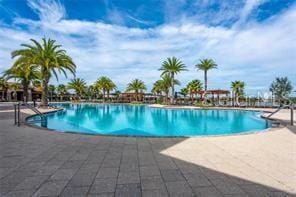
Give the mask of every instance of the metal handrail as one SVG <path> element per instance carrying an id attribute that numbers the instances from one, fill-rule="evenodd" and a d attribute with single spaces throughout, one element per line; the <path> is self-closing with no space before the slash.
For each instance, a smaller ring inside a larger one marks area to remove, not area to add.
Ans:
<path id="1" fill-rule="evenodd" d="M 15 114 L 14 112 L 15 117 L 14 122 L 15 125 L 20 126 L 21 121 L 20 120 L 20 107 L 21 103 L 19 102 L 16 104 L 14 104 L 14 108 Z M 43 121 L 45 117 L 44 114 L 34 107 L 26 103 L 23 103 L 21 104 L 34 112 L 39 116 L 41 117 L 41 121 Z"/>
<path id="2" fill-rule="evenodd" d="M 279 108 L 267 116 L 265 117 L 268 118 L 269 118 L 281 110 L 288 107 L 289 109 L 290 107 L 291 115 L 290 119 L 290 123 L 293 127 L 294 123 L 294 104 L 290 104 L 292 105 L 285 105 L 278 107 Z"/>
<path id="3" fill-rule="evenodd" d="M 278 112 L 286 107 L 287 106 L 282 105 L 284 106 L 279 106 L 278 109 L 273 112 L 266 117 L 269 118 Z"/>
<path id="4" fill-rule="evenodd" d="M 42 117 L 44 117 L 44 114 L 34 107 L 26 103 L 23 104 L 23 105 L 30 109 L 37 114 Z"/>

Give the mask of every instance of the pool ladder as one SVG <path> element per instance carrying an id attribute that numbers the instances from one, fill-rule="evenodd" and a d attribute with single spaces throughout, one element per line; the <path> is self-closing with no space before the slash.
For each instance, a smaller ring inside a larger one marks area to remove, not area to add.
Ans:
<path id="1" fill-rule="evenodd" d="M 290 108 L 291 113 L 290 122 L 290 123 L 293 127 L 294 123 L 294 104 L 290 104 L 292 105 L 286 105 L 280 106 L 276 109 L 278 110 L 276 110 L 267 116 L 265 117 L 268 118 L 269 118 L 275 114 L 283 109 L 288 108 Z"/>
<path id="2" fill-rule="evenodd" d="M 14 124 L 18 126 L 20 126 L 21 121 L 20 116 L 20 107 L 21 105 L 26 107 L 27 108 L 31 110 L 39 116 L 40 116 L 41 120 L 39 121 L 43 122 L 46 121 L 44 114 L 37 109 L 33 106 L 30 105 L 26 103 L 22 103 L 22 105 L 19 101 L 17 104 L 14 104 Z"/>

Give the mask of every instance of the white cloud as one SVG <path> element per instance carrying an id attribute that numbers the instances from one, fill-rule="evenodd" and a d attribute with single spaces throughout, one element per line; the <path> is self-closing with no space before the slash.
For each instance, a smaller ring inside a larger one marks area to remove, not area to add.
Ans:
<path id="1" fill-rule="evenodd" d="M 245 22 L 250 14 L 251 14 L 252 11 L 261 4 L 265 2 L 267 0 L 246 0 L 245 3 L 245 4 L 242 10 L 241 10 L 239 19 L 236 24 L 236 25 L 240 25 L 244 23 L 245 23 Z"/>
<path id="2" fill-rule="evenodd" d="M 37 13 L 41 21 L 53 24 L 53 23 L 57 22 L 66 16 L 66 12 L 64 8 L 61 4 L 59 0 L 38 0 L 40 1 L 32 0 L 28 0 L 28 4 L 32 9 L 35 13 Z"/>
<path id="3" fill-rule="evenodd" d="M 147 82 L 149 88 L 158 77 L 160 73 L 158 69 L 163 61 L 168 57 L 173 56 L 181 58 L 188 67 L 190 72 L 184 72 L 177 76 L 184 85 L 193 78 L 203 79 L 203 72 L 197 72 L 194 66 L 200 58 L 212 58 L 219 64 L 219 69 L 209 72 L 209 88 L 229 88 L 231 80 L 245 80 L 248 91 L 253 92 L 262 88 L 267 89 L 272 80 L 278 76 L 289 76 L 295 82 L 296 73 L 295 68 L 296 57 L 292 54 L 296 49 L 295 37 L 296 33 L 296 27 L 292 25 L 296 18 L 296 10 L 294 6 L 278 17 L 260 24 L 254 23 L 242 28 L 211 27 L 185 20 L 177 24 L 172 23 L 148 29 L 132 28 L 116 25 L 107 24 L 100 22 L 94 22 L 65 19 L 65 9 L 58 3 L 54 5 L 57 9 L 48 15 L 46 9 L 52 9 L 50 4 L 30 6 L 38 11 L 40 20 L 36 21 L 20 18 L 16 19 L 14 25 L 9 27 L 2 25 L 0 29 L 0 72 L 11 65 L 10 52 L 19 48 L 19 44 L 28 42 L 29 38 L 39 39 L 44 36 L 58 40 L 73 58 L 78 67 L 77 76 L 85 79 L 90 83 L 94 82 L 99 76 L 104 75 L 111 76 L 122 90 L 129 81 L 134 78 L 139 78 Z M 27 30 L 19 29 L 18 25 L 27 26 Z M 61 78 L 60 82 L 66 82 L 65 78 Z"/>

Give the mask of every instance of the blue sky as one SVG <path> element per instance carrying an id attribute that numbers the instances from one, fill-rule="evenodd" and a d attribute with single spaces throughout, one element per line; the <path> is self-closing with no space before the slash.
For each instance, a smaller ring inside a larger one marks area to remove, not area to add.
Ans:
<path id="1" fill-rule="evenodd" d="M 186 0 L 59 0 L 0 0 L 0 73 L 8 68 L 13 61 L 10 57 L 10 52 L 19 48 L 20 43 L 27 43 L 30 38 L 40 39 L 45 36 L 54 39 L 64 47 L 73 58 L 78 67 L 77 76 L 85 79 L 88 83 L 92 83 L 100 76 L 105 75 L 111 77 L 117 84 L 120 90 L 124 90 L 127 83 L 134 78 L 139 78 L 145 81 L 149 89 L 159 77 L 160 72 L 158 70 L 162 61 L 168 57 L 175 56 L 181 59 L 188 67 L 189 71 L 182 73 L 177 76 L 183 87 L 191 79 L 203 79 L 203 73 L 195 69 L 194 65 L 202 58 L 212 58 L 217 62 L 219 69 L 209 72 L 209 88 L 229 88 L 231 80 L 243 80 L 246 84 L 246 89 L 249 94 L 254 94 L 258 91 L 266 91 L 274 77 L 288 76 L 295 86 L 296 79 L 295 58 L 296 44 L 296 0 Z M 62 77 L 58 82 L 52 80 L 53 84 L 66 83 L 67 79 Z"/>

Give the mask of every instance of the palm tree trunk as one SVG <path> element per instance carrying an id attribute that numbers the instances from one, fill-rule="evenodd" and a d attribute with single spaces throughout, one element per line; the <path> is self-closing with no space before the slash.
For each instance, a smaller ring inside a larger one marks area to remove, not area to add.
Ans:
<path id="1" fill-rule="evenodd" d="M 103 102 L 105 102 L 105 90 L 103 88 Z"/>
<path id="2" fill-rule="evenodd" d="M 171 99 L 170 104 L 174 104 L 174 74 L 173 73 L 171 74 L 172 82 L 171 87 L 172 91 L 172 95 Z"/>
<path id="3" fill-rule="evenodd" d="M 25 83 L 23 85 L 23 102 L 27 103 L 28 99 L 28 85 L 29 84 Z"/>
<path id="4" fill-rule="evenodd" d="M 138 91 L 135 91 L 136 101 L 137 103 L 138 99 Z"/>
<path id="5" fill-rule="evenodd" d="M 168 104 L 168 97 L 169 93 L 167 92 L 166 91 L 166 96 L 165 103 Z"/>
<path id="6" fill-rule="evenodd" d="M 42 94 L 41 103 L 41 107 L 46 107 L 44 108 L 48 107 L 48 84 L 49 80 L 46 78 L 47 79 L 43 79 L 42 82 Z"/>
<path id="7" fill-rule="evenodd" d="M 203 97 L 203 103 L 206 103 L 206 99 L 207 89 L 207 72 L 205 69 L 204 74 L 205 87 Z"/>

